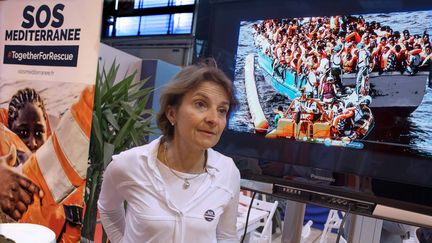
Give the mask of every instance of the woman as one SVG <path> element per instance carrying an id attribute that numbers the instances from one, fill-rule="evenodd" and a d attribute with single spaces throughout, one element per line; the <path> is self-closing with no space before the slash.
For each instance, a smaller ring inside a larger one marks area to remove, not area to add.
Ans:
<path id="1" fill-rule="evenodd" d="M 147 145 L 131 149 L 115 156 L 105 172 L 98 207 L 100 211 L 102 223 L 111 242 L 238 242 L 236 224 L 240 179 L 239 172 L 231 159 L 211 149 L 218 141 L 225 126 L 229 112 L 236 103 L 233 94 L 230 80 L 215 65 L 199 64 L 184 68 L 163 90 L 160 99 L 160 109 L 156 122 L 164 135 Z M 127 208 L 125 213 L 123 201 L 127 201 Z"/>

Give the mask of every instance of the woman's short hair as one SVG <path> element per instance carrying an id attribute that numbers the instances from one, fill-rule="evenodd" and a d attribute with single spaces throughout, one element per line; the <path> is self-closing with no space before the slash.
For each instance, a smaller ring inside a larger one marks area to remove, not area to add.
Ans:
<path id="1" fill-rule="evenodd" d="M 171 107 L 178 108 L 180 105 L 185 94 L 197 87 L 202 83 L 208 81 L 221 86 L 225 91 L 229 99 L 230 107 L 226 117 L 228 117 L 230 113 L 237 104 L 237 101 L 234 95 L 232 83 L 222 70 L 218 69 L 214 59 L 206 59 L 205 61 L 185 67 L 162 89 L 159 102 L 160 106 L 160 109 L 157 115 L 157 125 L 167 139 L 172 139 L 174 132 L 174 128 L 171 124 L 166 115 L 166 111 Z"/>

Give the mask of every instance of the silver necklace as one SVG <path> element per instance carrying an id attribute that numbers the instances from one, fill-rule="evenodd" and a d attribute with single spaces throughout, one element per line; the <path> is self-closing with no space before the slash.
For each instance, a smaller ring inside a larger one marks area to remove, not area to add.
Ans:
<path id="1" fill-rule="evenodd" d="M 196 178 L 202 174 L 197 174 L 189 178 L 180 176 L 171 168 L 171 164 L 167 159 L 167 143 L 165 143 L 164 146 L 164 159 L 167 164 L 167 166 L 173 175 L 180 179 L 184 181 L 183 185 L 183 189 L 186 190 L 190 187 L 190 181 Z M 207 172 L 206 166 L 207 162 L 207 155 L 206 157 L 204 171 Z"/>

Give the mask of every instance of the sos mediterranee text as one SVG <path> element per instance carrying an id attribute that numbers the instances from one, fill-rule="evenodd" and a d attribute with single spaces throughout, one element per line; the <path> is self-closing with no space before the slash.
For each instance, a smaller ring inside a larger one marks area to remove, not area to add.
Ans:
<path id="1" fill-rule="evenodd" d="M 51 10 L 49 6 L 43 5 L 36 9 L 34 6 L 30 5 L 26 6 L 23 11 L 23 20 L 21 24 L 22 29 L 6 30 L 5 39 L 7 41 L 75 41 L 80 40 L 81 28 L 70 28 L 62 29 L 61 27 L 64 22 L 64 18 L 63 11 L 66 5 L 62 4 L 56 4 Z"/>

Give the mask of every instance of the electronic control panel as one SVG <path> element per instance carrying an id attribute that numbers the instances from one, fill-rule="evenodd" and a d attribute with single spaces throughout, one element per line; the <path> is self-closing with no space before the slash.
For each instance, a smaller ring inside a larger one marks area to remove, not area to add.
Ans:
<path id="1" fill-rule="evenodd" d="M 295 201 L 315 204 L 320 206 L 327 207 L 344 211 L 349 211 L 354 213 L 368 216 L 372 215 L 375 208 L 375 203 L 333 195 L 315 191 L 302 189 L 296 187 L 273 183 L 260 182 L 246 179 L 241 179 L 241 187 L 248 190 L 269 194 Z"/>
<path id="2" fill-rule="evenodd" d="M 372 215 L 375 207 L 375 203 L 358 200 L 327 194 L 320 192 L 306 190 L 284 185 L 274 184 L 273 187 L 273 195 L 293 200 L 308 203 L 310 203 L 326 207 L 347 211 L 353 212 L 358 214 L 367 215 Z"/>

